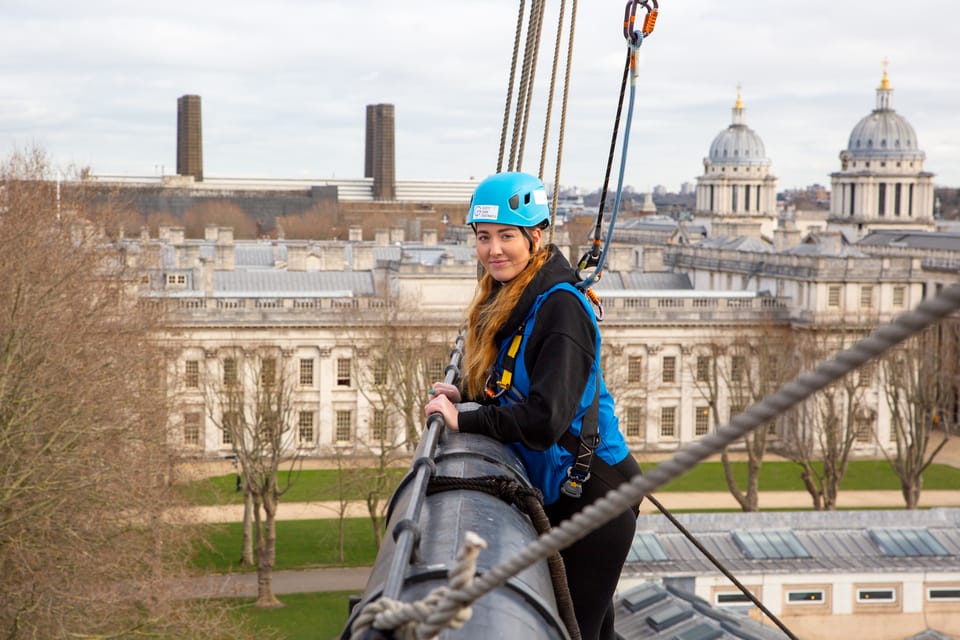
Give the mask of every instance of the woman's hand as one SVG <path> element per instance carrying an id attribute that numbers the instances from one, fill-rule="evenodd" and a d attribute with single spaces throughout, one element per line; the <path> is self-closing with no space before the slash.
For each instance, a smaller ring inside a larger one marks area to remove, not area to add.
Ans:
<path id="1" fill-rule="evenodd" d="M 438 413 L 443 417 L 446 427 L 453 431 L 458 431 L 458 418 L 459 412 L 449 397 L 444 393 L 437 393 L 424 407 L 425 416 L 430 416 L 431 414 Z M 459 392 L 456 392 L 457 397 L 459 400 Z M 450 387 L 450 385 L 442 385 L 445 387 Z"/>
<path id="2" fill-rule="evenodd" d="M 435 382 L 429 393 L 433 396 L 438 396 L 442 395 L 447 397 L 451 402 L 456 403 L 461 401 L 461 395 L 459 389 L 454 385 L 441 382 Z"/>

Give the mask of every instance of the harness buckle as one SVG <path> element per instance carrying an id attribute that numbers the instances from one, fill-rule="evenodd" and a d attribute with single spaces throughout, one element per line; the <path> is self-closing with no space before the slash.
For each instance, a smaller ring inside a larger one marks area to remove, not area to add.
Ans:
<path id="1" fill-rule="evenodd" d="M 567 477 L 561 485 L 561 492 L 571 498 L 578 499 L 582 496 L 582 485 L 592 476 L 589 471 L 585 474 L 579 471 L 575 470 L 573 466 L 567 468 Z"/>

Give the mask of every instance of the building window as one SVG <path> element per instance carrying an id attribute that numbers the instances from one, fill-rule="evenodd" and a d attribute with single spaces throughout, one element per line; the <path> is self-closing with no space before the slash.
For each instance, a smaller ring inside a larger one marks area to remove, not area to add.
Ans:
<path id="1" fill-rule="evenodd" d="M 428 366 L 427 371 L 429 381 L 443 381 L 444 377 L 444 363 L 442 359 L 430 359 Z"/>
<path id="2" fill-rule="evenodd" d="M 695 408 L 695 436 L 701 436 L 705 435 L 709 432 L 710 426 L 710 408 L 707 406 L 700 406 Z"/>
<path id="3" fill-rule="evenodd" d="M 744 356 L 735 355 L 731 357 L 731 380 L 735 382 L 741 382 L 744 378 L 745 360 Z"/>
<path id="4" fill-rule="evenodd" d="M 660 434 L 661 438 L 676 438 L 676 407 L 661 407 Z"/>
<path id="5" fill-rule="evenodd" d="M 300 359 L 299 368 L 299 384 L 302 386 L 313 386 L 314 382 L 314 359 Z"/>
<path id="6" fill-rule="evenodd" d="M 336 364 L 336 382 L 337 386 L 351 387 L 351 374 L 352 362 L 350 358 L 338 358 Z"/>
<path id="7" fill-rule="evenodd" d="M 388 384 L 388 364 L 386 358 L 379 358 L 374 361 L 372 368 L 372 374 L 373 384 L 379 386 Z"/>
<path id="8" fill-rule="evenodd" d="M 298 440 L 299 444 L 308 446 L 314 444 L 315 436 L 314 426 L 315 424 L 314 413 L 310 411 L 301 411 L 298 415 Z"/>
<path id="9" fill-rule="evenodd" d="M 696 366 L 696 380 L 702 382 L 708 382 L 710 379 L 710 370 L 711 358 L 708 356 L 698 356 Z"/>
<path id="10" fill-rule="evenodd" d="M 374 409 L 371 424 L 371 437 L 374 443 L 382 443 L 388 441 L 387 422 L 387 412 L 382 409 Z"/>
<path id="11" fill-rule="evenodd" d="M 886 183 L 879 183 L 878 188 L 878 216 L 884 217 L 886 212 Z"/>
<path id="12" fill-rule="evenodd" d="M 860 307 L 864 309 L 872 308 L 873 304 L 873 286 L 869 285 L 863 285 L 860 289 Z"/>
<path id="13" fill-rule="evenodd" d="M 828 289 L 828 307 L 833 308 L 840 308 L 841 292 L 841 287 L 837 285 L 831 285 Z"/>
<path id="14" fill-rule="evenodd" d="M 719 592 L 715 594 L 715 604 L 721 606 L 748 604 L 752 604 L 752 602 L 748 596 L 738 591 L 736 592 Z"/>
<path id="15" fill-rule="evenodd" d="M 896 590 L 889 588 L 865 588 L 856 590 L 856 603 L 891 603 L 896 601 Z"/>
<path id="16" fill-rule="evenodd" d="M 820 604 L 824 602 L 825 598 L 825 594 L 824 590 L 818 589 L 811 589 L 807 590 L 787 591 L 787 602 L 793 604 Z"/>
<path id="17" fill-rule="evenodd" d="M 893 289 L 893 306 L 899 308 L 903 308 L 905 302 L 905 298 L 906 288 L 903 286 L 895 286 Z"/>
<path id="18" fill-rule="evenodd" d="M 221 429 L 222 435 L 222 444 L 227 446 L 234 444 L 234 434 L 238 432 L 242 427 L 242 423 L 240 413 L 233 411 L 223 412 Z"/>
<path id="19" fill-rule="evenodd" d="M 172 286 L 184 286 L 186 283 L 186 278 L 185 274 L 167 274 L 166 279 L 167 285 Z"/>
<path id="20" fill-rule="evenodd" d="M 927 588 L 927 601 L 949 601 L 951 602 L 960 601 L 960 587 L 951 587 L 947 588 Z"/>
<path id="21" fill-rule="evenodd" d="M 261 361 L 261 368 L 260 375 L 261 385 L 265 388 L 269 388 L 274 386 L 276 382 L 276 368 L 277 362 L 275 358 L 263 358 Z"/>
<path id="22" fill-rule="evenodd" d="M 858 368 L 857 373 L 858 378 L 857 379 L 858 386 L 863 387 L 870 387 L 873 383 L 877 366 L 876 361 L 871 361 L 865 363 Z"/>
<path id="23" fill-rule="evenodd" d="M 629 356 L 627 366 L 627 382 L 631 384 L 637 384 L 642 382 L 643 377 L 642 360 L 642 356 Z"/>
<path id="24" fill-rule="evenodd" d="M 902 183 L 896 183 L 894 190 L 894 215 L 898 218 L 901 214 Z"/>
<path id="25" fill-rule="evenodd" d="M 183 445 L 191 447 L 195 447 L 200 445 L 201 425 L 202 414 L 198 412 L 189 412 L 183 414 Z"/>
<path id="26" fill-rule="evenodd" d="M 664 356 L 662 362 L 662 381 L 665 383 L 676 383 L 676 356 Z"/>
<path id="27" fill-rule="evenodd" d="M 627 438 L 631 438 L 638 439 L 643 437 L 643 420 L 644 414 L 642 406 L 627 406 L 625 412 L 625 434 Z"/>
<path id="28" fill-rule="evenodd" d="M 352 411 L 348 410 L 337 410 L 335 413 L 335 425 L 334 440 L 338 443 L 346 443 L 351 441 L 352 437 Z"/>
<path id="29" fill-rule="evenodd" d="M 238 382 L 237 362 L 235 358 L 225 358 L 223 361 L 223 384 L 226 386 L 235 386 Z"/>
<path id="30" fill-rule="evenodd" d="M 873 421 L 865 418 L 857 418 L 854 420 L 855 436 L 857 442 L 863 444 L 868 444 L 873 442 Z"/>
<path id="31" fill-rule="evenodd" d="M 184 385 L 188 388 L 199 388 L 199 362 L 195 360 L 189 360 L 185 362 Z"/>

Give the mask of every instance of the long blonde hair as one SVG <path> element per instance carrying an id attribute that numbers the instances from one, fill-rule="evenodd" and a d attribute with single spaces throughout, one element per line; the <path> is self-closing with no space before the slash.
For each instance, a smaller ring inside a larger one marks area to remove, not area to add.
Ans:
<path id="1" fill-rule="evenodd" d="M 479 283 L 476 295 L 468 308 L 465 341 L 463 387 L 469 397 L 478 398 L 483 392 L 486 380 L 495 362 L 499 348 L 495 338 L 496 333 L 503 327 L 526 287 L 547 261 L 550 254 L 547 248 L 540 248 L 532 257 L 527 267 L 509 282 L 502 284 L 497 281 L 488 273 L 484 273 Z"/>

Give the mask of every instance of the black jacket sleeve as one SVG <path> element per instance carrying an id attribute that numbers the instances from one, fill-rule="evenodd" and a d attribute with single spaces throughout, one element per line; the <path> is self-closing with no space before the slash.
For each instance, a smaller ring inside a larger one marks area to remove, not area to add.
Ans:
<path id="1" fill-rule="evenodd" d="M 529 395 L 525 402 L 511 405 L 485 405 L 472 412 L 461 412 L 458 419 L 460 432 L 488 435 L 504 443 L 520 442 L 532 450 L 544 450 L 555 444 L 572 423 L 589 380 L 595 356 L 595 334 L 593 325 L 581 303 L 569 292 L 559 291 L 550 295 L 537 313 L 533 330 L 524 347 L 524 356 L 530 379 Z"/>

